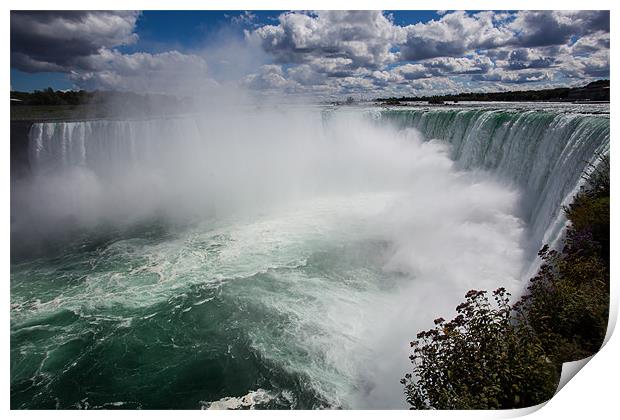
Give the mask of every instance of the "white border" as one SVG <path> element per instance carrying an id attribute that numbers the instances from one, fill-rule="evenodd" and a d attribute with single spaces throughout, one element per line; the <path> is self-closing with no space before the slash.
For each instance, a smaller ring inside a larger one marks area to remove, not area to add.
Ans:
<path id="1" fill-rule="evenodd" d="M 211 412 L 187 411 L 171 413 L 164 411 L 148 412 L 149 416 L 166 420 L 171 414 L 185 417 L 234 418 L 242 417 L 255 419 L 321 416 L 344 418 L 372 418 L 387 416 L 395 418 L 424 417 L 462 419 L 475 419 L 515 417 L 534 411 L 530 418 L 535 419 L 559 418 L 564 420 L 589 418 L 610 418 L 618 412 L 616 383 L 620 372 L 617 358 L 620 348 L 617 337 L 612 335 L 608 343 L 552 400 L 539 410 L 447 412 L 376 411 L 276 412 Z M 587 2 L 572 0 L 542 2 L 538 0 L 454 1 L 441 0 L 413 1 L 384 0 L 380 2 L 367 0 L 349 1 L 277 1 L 271 0 L 251 1 L 232 0 L 216 4 L 212 2 L 180 0 L 171 1 L 117 0 L 83 2 L 62 0 L 53 2 L 38 0 L 24 0 L 10 5 L 2 16 L 2 24 L 5 49 L 3 56 L 5 72 L 4 80 L 5 92 L 10 89 L 9 59 L 10 9 L 110 9 L 173 9 L 270 10 L 371 9 L 398 10 L 449 10 L 458 9 L 481 10 L 520 10 L 555 9 L 560 10 L 611 9 L 612 29 L 619 23 L 617 2 L 593 0 Z M 9 295 L 10 291 L 9 190 L 10 164 L 9 141 L 9 100 L 4 103 L 6 118 L 2 120 L 4 147 L 0 159 L 3 178 L 2 191 L 3 199 L 1 232 L 2 287 L 4 291 L 5 317 L 1 334 L 5 341 L 1 348 L 2 356 L 1 391 L 4 412 L 9 410 L 10 385 L 9 380 Z M 104 418 L 112 414 L 104 411 L 86 413 L 74 411 L 10 411 L 10 417 L 33 418 L 43 415 L 53 418 L 76 418 L 83 416 Z M 613 260 L 618 231 L 615 216 L 611 223 L 612 244 L 612 285 L 611 318 L 614 325 L 618 312 L 618 283 L 615 274 L 616 265 Z M 612 196 L 617 197 L 615 159 L 612 168 Z M 132 417 L 141 413 L 127 411 L 114 413 L 115 417 Z M 615 54 L 611 52 L 611 72 L 617 76 Z M 615 118 L 611 118 L 611 134 L 618 132 L 618 125 Z M 612 202 L 611 212 L 616 215 L 617 206 L 615 198 Z M 613 99 L 611 112 L 614 116 L 617 100 Z M 613 39 L 612 48 L 616 45 Z"/>

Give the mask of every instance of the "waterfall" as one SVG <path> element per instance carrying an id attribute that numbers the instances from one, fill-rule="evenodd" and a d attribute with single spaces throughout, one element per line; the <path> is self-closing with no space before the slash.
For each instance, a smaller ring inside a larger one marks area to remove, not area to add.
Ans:
<path id="1" fill-rule="evenodd" d="M 174 138 L 176 150 L 187 150 L 191 142 L 198 138 L 198 127 L 193 119 L 186 118 L 171 118 L 167 119 L 137 120 L 101 120 L 70 122 L 50 122 L 33 124 L 29 134 L 29 157 L 31 166 L 36 174 L 44 174 L 74 167 L 86 167 L 101 174 L 112 171 L 121 165 L 151 162 L 165 154 L 171 145 L 169 140 Z"/>
<path id="2" fill-rule="evenodd" d="M 259 111 L 127 121 L 50 122 L 34 124 L 29 135 L 30 176 L 14 181 L 11 199 L 12 255 L 18 256 L 11 268 L 11 357 L 17 367 L 11 379 L 15 407 L 75 407 L 76 403 L 104 407 L 112 402 L 150 408 L 185 408 L 220 405 L 243 395 L 262 395 L 285 407 L 405 408 L 399 378 L 409 370 L 410 340 L 439 316 L 449 317 L 468 289 L 492 290 L 501 286 L 516 293 L 523 285 L 538 246 L 561 234 L 564 223 L 561 208 L 579 187 L 586 163 L 609 149 L 609 117 L 572 112 L 475 109 L 404 109 L 364 111 L 352 107 L 330 112 Z M 65 381 L 80 382 L 82 393 L 67 392 Z M 522 238 L 535 242 L 528 249 Z M 40 243 L 43 251 L 30 253 Z"/>
<path id="3" fill-rule="evenodd" d="M 392 109 L 379 112 L 380 122 L 395 124 L 399 129 L 416 128 L 428 140 L 435 139 L 447 142 L 451 147 L 451 157 L 462 170 L 484 170 L 522 191 L 521 216 L 530 226 L 530 249 L 537 249 L 545 243 L 553 244 L 557 241 L 565 224 L 562 206 L 569 204 L 573 196 L 582 184 L 581 177 L 589 162 L 593 162 L 599 154 L 609 153 L 609 116 L 555 111 L 527 110 L 523 111 L 488 109 Z M 29 157 L 35 173 L 43 173 L 76 166 L 86 166 L 98 173 L 113 172 L 120 165 L 130 162 L 147 162 L 164 165 L 161 156 L 170 153 L 170 139 L 174 139 L 175 150 L 195 150 L 191 147 L 208 129 L 200 120 L 192 118 L 170 118 L 163 119 L 123 121 L 109 120 L 73 122 L 50 122 L 34 124 L 29 134 Z"/>
<path id="4" fill-rule="evenodd" d="M 487 171 L 522 190 L 522 216 L 530 228 L 530 246 L 535 249 L 546 243 L 553 244 L 557 241 L 566 222 L 562 209 L 562 205 L 567 205 L 583 183 L 581 178 L 589 162 L 596 164 L 597 155 L 609 153 L 610 128 L 608 115 L 596 115 L 535 110 L 523 111 L 511 111 L 491 109 L 477 109 L 399 110 L 381 111 L 380 120 L 394 123 L 401 129 L 410 127 L 419 130 L 426 139 L 438 139 L 451 144 L 451 156 L 461 169 L 479 169 Z"/>

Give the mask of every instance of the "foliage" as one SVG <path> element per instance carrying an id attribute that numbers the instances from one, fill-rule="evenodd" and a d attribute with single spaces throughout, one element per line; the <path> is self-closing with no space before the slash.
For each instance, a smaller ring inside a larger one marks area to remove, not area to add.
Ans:
<path id="1" fill-rule="evenodd" d="M 397 99 L 391 98 L 383 101 L 384 105 L 393 106 L 401 105 L 401 102 Z"/>
<path id="2" fill-rule="evenodd" d="M 605 335 L 608 317 L 609 295 L 609 272 L 598 254 L 599 247 L 590 236 L 582 232 L 571 231 L 566 241 L 567 245 L 562 253 L 544 247 L 539 254 L 544 262 L 536 276 L 532 279 L 528 288 L 528 293 L 514 306 L 527 314 L 527 320 L 541 342 L 546 354 L 557 364 L 580 359 L 594 354 L 601 346 Z"/>
<path id="3" fill-rule="evenodd" d="M 33 120 L 66 119 L 117 117 L 138 117 L 162 115 L 168 115 L 186 112 L 192 109 L 193 102 L 190 98 L 151 93 L 147 94 L 140 94 L 132 92 L 98 91 L 54 91 L 51 87 L 41 91 L 37 90 L 31 93 L 15 91 L 11 91 L 11 98 L 20 101 L 11 101 L 11 120 Z"/>
<path id="4" fill-rule="evenodd" d="M 599 80 L 579 88 L 560 88 L 537 90 L 498 92 L 473 92 L 443 95 L 415 97 L 407 97 L 403 96 L 399 98 L 394 97 L 376 99 L 380 102 L 395 101 L 405 102 L 406 101 L 513 101 L 572 101 L 576 100 L 597 101 L 609 101 L 610 97 L 609 88 L 610 84 L 610 80 Z"/>
<path id="5" fill-rule="evenodd" d="M 44 90 L 36 90 L 32 93 L 15 91 L 11 92 L 11 98 L 18 99 L 22 102 L 13 104 L 14 105 L 51 105 L 55 106 L 60 105 L 76 105 L 96 102 L 94 99 L 96 95 L 94 92 L 88 92 L 83 90 L 77 91 L 54 91 L 51 87 Z"/>
<path id="6" fill-rule="evenodd" d="M 444 100 L 443 100 L 439 97 L 431 97 L 428 101 L 429 104 L 441 105 L 444 104 Z"/>
<path id="7" fill-rule="evenodd" d="M 581 232 L 590 231 L 593 240 L 601 246 L 600 255 L 604 262 L 609 266 L 609 240 L 610 234 L 609 230 L 610 222 L 610 160 L 608 155 L 600 155 L 598 165 L 589 164 L 589 169 L 584 176 L 586 182 L 586 186 L 575 198 L 572 204 L 564 209 L 568 219 L 571 222 L 572 230 Z"/>
<path id="8" fill-rule="evenodd" d="M 539 253 L 543 263 L 537 275 L 531 280 L 528 292 L 517 304 L 527 310 L 529 322 L 543 342 L 546 352 L 558 363 L 580 359 L 594 354 L 602 345 L 606 332 L 609 307 L 609 280 L 610 200 L 609 157 L 600 155 L 600 163 L 586 174 L 587 185 L 574 199 L 573 203 L 564 209 L 570 223 L 561 252 L 544 247 Z"/>
<path id="9" fill-rule="evenodd" d="M 555 391 L 562 363 L 580 359 L 594 354 L 602 345 L 606 332 L 609 308 L 609 157 L 600 155 L 600 163 L 587 172 L 587 186 L 581 190 L 565 210 L 569 223 L 562 250 L 553 250 L 546 246 L 538 253 L 543 262 L 536 276 L 531 279 L 526 293 L 512 306 L 509 301 L 509 295 L 502 287 L 493 293 L 494 302 L 489 302 L 486 292 L 472 290 L 465 295 L 466 301 L 457 307 L 458 316 L 450 322 L 438 318 L 434 329 L 421 332 L 411 344 L 414 349 L 410 358 L 415 368 L 400 381 L 405 387 L 405 396 L 413 409 L 461 409 L 516 408 L 534 405 L 549 399 Z"/>
<path id="10" fill-rule="evenodd" d="M 605 196 L 609 196 L 610 192 L 610 159 L 609 155 L 599 154 L 595 157 L 599 160 L 599 164 L 588 163 L 588 166 L 583 177 L 586 180 L 587 184 L 586 188 L 582 192 L 582 194 L 590 197 L 599 196 L 603 197 Z"/>
<path id="11" fill-rule="evenodd" d="M 440 408 L 445 409 L 489 409 L 526 407 L 549 399 L 555 391 L 557 382 L 557 370 L 546 357 L 536 337 L 525 324 L 517 321 L 518 314 L 511 310 L 508 293 L 501 287 L 492 293 L 494 302 L 490 302 L 485 291 L 472 290 L 466 294 L 466 301 L 457 307 L 458 316 L 448 323 L 442 318 L 435 320 L 436 328 L 418 334 L 418 340 L 411 343 L 415 353 L 410 357 L 414 365 L 413 374 L 407 374 L 403 380 L 408 402 L 416 409 Z"/>

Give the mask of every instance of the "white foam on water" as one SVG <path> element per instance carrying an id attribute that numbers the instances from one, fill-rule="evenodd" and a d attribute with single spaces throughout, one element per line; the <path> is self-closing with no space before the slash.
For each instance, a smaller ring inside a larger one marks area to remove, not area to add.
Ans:
<path id="1" fill-rule="evenodd" d="M 256 405 L 261 405 L 273 400 L 278 396 L 273 393 L 259 388 L 255 391 L 251 391 L 240 397 L 225 397 L 217 401 L 209 402 L 200 401 L 200 408 L 206 410 L 226 410 L 249 409 L 254 409 Z"/>

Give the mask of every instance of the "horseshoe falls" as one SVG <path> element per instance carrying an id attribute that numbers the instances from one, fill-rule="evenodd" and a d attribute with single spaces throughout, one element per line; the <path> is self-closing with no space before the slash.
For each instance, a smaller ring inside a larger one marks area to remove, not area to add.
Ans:
<path id="1" fill-rule="evenodd" d="M 580 179 L 588 162 L 596 165 L 600 155 L 609 153 L 609 116 L 582 114 L 583 110 L 560 109 L 561 112 L 533 109 L 519 111 L 502 109 L 474 109 L 470 110 L 432 110 L 388 111 L 381 114 L 383 118 L 394 122 L 401 127 L 416 127 L 427 139 L 438 139 L 448 142 L 451 147 L 450 157 L 464 170 L 478 169 L 490 172 L 496 177 L 520 188 L 523 194 L 520 215 L 529 225 L 530 246 L 538 248 L 547 243 L 552 244 L 557 241 L 565 222 L 560 207 L 568 204 L 581 185 Z"/>
<path id="2" fill-rule="evenodd" d="M 565 222 L 560 209 L 580 187 L 587 164 L 609 150 L 609 108 L 571 105 L 515 107 L 497 103 L 480 106 L 369 108 L 292 108 L 285 110 L 224 110 L 172 118 L 34 123 L 28 137 L 29 174 L 11 181 L 11 408 L 299 408 L 406 408 L 399 380 L 409 369 L 409 341 L 439 315 L 450 316 L 467 290 L 505 287 L 517 295 L 521 291 L 541 245 L 558 241 Z"/>

